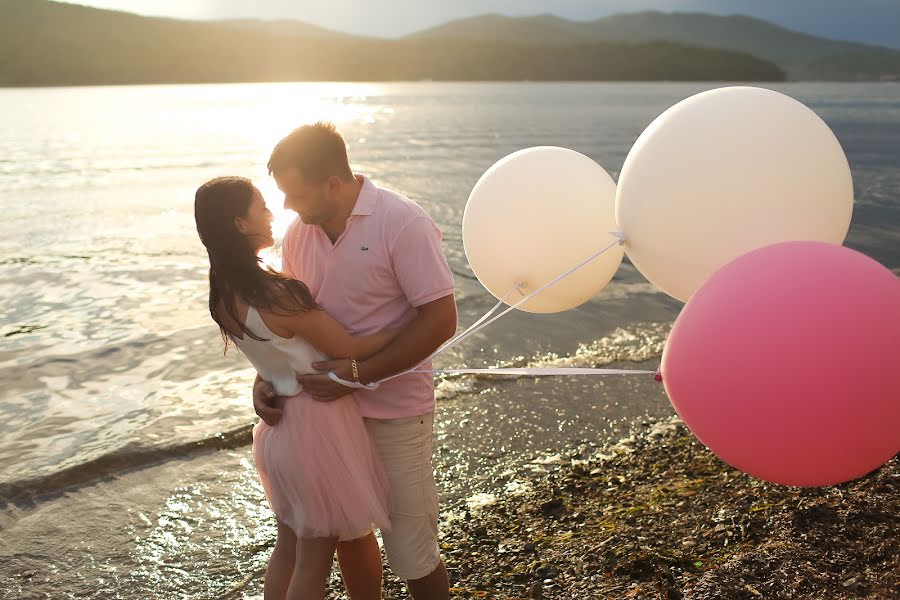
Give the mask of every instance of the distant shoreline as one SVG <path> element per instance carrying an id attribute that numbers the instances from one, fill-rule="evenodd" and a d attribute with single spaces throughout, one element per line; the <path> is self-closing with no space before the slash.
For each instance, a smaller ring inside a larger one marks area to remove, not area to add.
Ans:
<path id="1" fill-rule="evenodd" d="M 171 82 L 98 83 L 85 84 L 81 83 L 36 85 L 0 85 L 0 90 L 55 89 L 131 87 L 172 86 L 258 85 L 277 84 L 325 84 L 372 85 L 395 84 L 556 84 L 578 85 L 601 84 L 713 84 L 731 85 L 774 84 L 783 85 L 787 84 L 856 85 L 887 85 L 900 83 L 893 81 L 842 81 L 820 80 L 790 80 L 786 81 L 772 80 L 634 80 L 551 80 L 546 80 L 283 80 L 261 81 Z"/>

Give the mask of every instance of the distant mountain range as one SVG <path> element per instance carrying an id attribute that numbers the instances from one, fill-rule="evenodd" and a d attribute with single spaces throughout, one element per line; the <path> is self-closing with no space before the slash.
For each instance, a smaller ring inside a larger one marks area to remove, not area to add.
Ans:
<path id="1" fill-rule="evenodd" d="M 578 21 L 600 18 L 617 14 L 653 11 L 699 13 L 724 16 L 743 15 L 771 22 L 785 28 L 825 38 L 885 46 L 900 49 L 900 1 L 896 0 L 676 0 L 557 0 L 551 4 L 545 0 L 518 0 L 507 5 L 518 10 L 517 15 L 537 14 L 551 7 L 554 13 Z M 484 0 L 457 0 L 466 10 L 468 15 L 491 12 L 495 10 L 475 10 L 478 5 L 484 5 Z"/>
<path id="2" fill-rule="evenodd" d="M 574 22 L 550 16 L 514 18 L 491 15 L 457 21 L 393 41 L 338 33 L 296 21 L 265 22 L 252 20 L 203 22 L 146 17 L 40 0 L 0 0 L 0 86 L 83 85 L 104 84 L 268 81 L 509 80 L 661 80 L 776 81 L 785 79 L 872 80 L 900 74 L 900 51 L 812 37 L 747 17 L 719 17 L 701 14 L 644 13 L 619 15 L 591 22 Z"/>
<path id="3" fill-rule="evenodd" d="M 415 39 L 533 41 L 551 44 L 582 42 L 615 42 L 638 43 L 654 40 L 663 40 L 695 46 L 731 50 L 756 56 L 773 62 L 783 69 L 791 80 L 877 80 L 884 76 L 900 76 L 900 50 L 849 42 L 835 41 L 796 32 L 755 18 L 743 16 L 719 16 L 697 13 L 678 13 L 644 12 L 616 15 L 589 22 L 574 22 L 550 15 L 514 18 L 497 15 L 488 15 L 456 21 L 409 36 Z"/>

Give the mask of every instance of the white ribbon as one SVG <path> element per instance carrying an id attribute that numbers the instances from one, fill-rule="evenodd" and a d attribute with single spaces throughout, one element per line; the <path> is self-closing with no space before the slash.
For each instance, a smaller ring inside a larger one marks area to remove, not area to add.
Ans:
<path id="1" fill-rule="evenodd" d="M 613 247 L 623 243 L 622 239 L 611 233 L 617 240 L 589 257 L 570 269 L 554 278 L 549 282 L 527 295 L 509 307 L 501 313 L 485 321 L 486 315 L 480 319 L 481 323 L 471 327 L 442 346 L 434 353 L 414 367 L 406 372 L 410 371 L 440 353 L 459 343 L 468 337 L 499 319 L 541 292 L 578 270 Z M 501 301 L 502 303 L 512 293 L 517 290 L 521 293 L 521 284 L 508 292 Z M 385 379 L 396 377 L 406 373 L 402 372 Z"/>
<path id="2" fill-rule="evenodd" d="M 565 367 L 559 368 L 545 368 L 533 367 L 531 368 L 475 368 L 432 370 L 413 370 L 408 373 L 445 374 L 449 375 L 468 374 L 491 375 L 524 376 L 540 377 L 549 376 L 590 375 L 632 375 L 636 374 L 649 375 L 655 375 L 656 371 L 625 369 L 588 368 Z M 378 388 L 378 382 L 367 384 L 359 383 L 342 379 L 333 371 L 329 371 L 328 375 L 330 379 L 347 387 L 357 389 L 374 390 Z"/>
<path id="3" fill-rule="evenodd" d="M 330 379 L 344 386 L 357 389 L 374 390 L 378 388 L 378 382 L 376 382 L 365 384 L 358 382 L 345 380 L 341 378 L 333 371 L 329 371 L 327 374 Z"/>
<path id="4" fill-rule="evenodd" d="M 640 374 L 654 375 L 656 371 L 624 369 L 586 368 L 565 367 L 561 368 L 538 368 L 489 368 L 434 370 L 430 371 L 419 370 L 412 371 L 418 373 L 449 374 L 479 374 L 525 376 L 549 376 L 572 375 L 617 375 Z"/>

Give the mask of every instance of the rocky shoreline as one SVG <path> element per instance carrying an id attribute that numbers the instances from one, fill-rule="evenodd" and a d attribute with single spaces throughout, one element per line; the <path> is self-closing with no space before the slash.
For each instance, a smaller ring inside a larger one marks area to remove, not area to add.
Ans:
<path id="1" fill-rule="evenodd" d="M 494 503 L 468 512 L 443 530 L 442 549 L 451 578 L 452 598 L 554 599 L 653 598 L 704 600 L 726 598 L 900 598 L 900 462 L 896 456 L 880 469 L 859 480 L 833 487 L 808 489 L 779 486 L 755 480 L 723 463 L 697 441 L 677 418 L 636 424 L 633 434 L 610 447 L 586 445 L 538 465 L 536 471 L 521 474 L 531 485 L 525 492 L 501 494 Z M 385 598 L 407 598 L 400 582 L 387 573 Z"/>

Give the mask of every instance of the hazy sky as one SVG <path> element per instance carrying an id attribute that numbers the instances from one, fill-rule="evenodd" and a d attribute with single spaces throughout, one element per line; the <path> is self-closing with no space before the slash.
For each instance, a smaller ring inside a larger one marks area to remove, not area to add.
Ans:
<path id="1" fill-rule="evenodd" d="M 722 14 L 740 13 L 764 18 L 797 30 L 830 37 L 896 45 L 900 0 L 322 0 L 318 1 L 290 0 L 67 0 L 74 3 L 138 13 L 192 19 L 256 18 L 261 19 L 295 19 L 339 31 L 387 37 L 399 36 L 459 18 L 493 12 L 510 15 L 529 15 L 550 13 L 575 20 L 589 20 L 615 13 L 654 9 L 668 11 L 692 11 Z"/>

